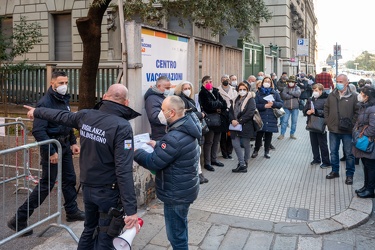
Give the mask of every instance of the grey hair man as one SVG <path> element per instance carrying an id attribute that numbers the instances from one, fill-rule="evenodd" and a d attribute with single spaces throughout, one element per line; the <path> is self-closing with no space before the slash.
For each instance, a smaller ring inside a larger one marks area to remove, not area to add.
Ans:
<path id="1" fill-rule="evenodd" d="M 326 179 L 331 179 L 340 177 L 339 172 L 340 167 L 339 154 L 340 141 L 342 141 L 344 150 L 346 157 L 346 178 L 345 182 L 348 186 L 353 184 L 353 177 L 355 170 L 355 158 L 352 153 L 352 130 L 358 115 L 357 94 L 350 91 L 348 77 L 344 74 L 339 74 L 336 79 L 336 87 L 329 95 L 324 106 L 324 118 L 328 128 L 329 134 L 329 142 L 332 170 L 326 177 Z"/>

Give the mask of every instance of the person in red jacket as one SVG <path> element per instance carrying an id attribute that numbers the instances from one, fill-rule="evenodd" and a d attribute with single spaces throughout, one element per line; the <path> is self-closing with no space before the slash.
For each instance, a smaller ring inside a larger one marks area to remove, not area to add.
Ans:
<path id="1" fill-rule="evenodd" d="M 320 83 L 324 86 L 324 90 L 328 95 L 334 88 L 333 82 L 332 80 L 332 76 L 328 73 L 326 68 L 323 68 L 321 73 L 316 75 L 315 82 L 316 83 Z"/>

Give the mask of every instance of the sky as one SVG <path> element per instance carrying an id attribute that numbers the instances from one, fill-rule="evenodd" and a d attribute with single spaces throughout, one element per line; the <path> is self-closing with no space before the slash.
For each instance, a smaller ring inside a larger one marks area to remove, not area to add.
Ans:
<path id="1" fill-rule="evenodd" d="M 315 0 L 315 13 L 318 20 L 317 32 L 318 50 L 318 63 L 325 60 L 329 54 L 333 54 L 333 47 L 336 43 L 341 46 L 343 59 L 339 61 L 341 62 L 352 60 L 366 50 L 375 54 L 375 40 L 373 37 L 375 18 L 375 0 L 357 0 L 353 1 L 339 0 Z"/>

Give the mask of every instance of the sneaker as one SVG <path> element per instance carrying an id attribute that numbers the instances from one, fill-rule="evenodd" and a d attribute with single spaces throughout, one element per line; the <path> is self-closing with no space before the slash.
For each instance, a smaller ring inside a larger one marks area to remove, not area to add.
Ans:
<path id="1" fill-rule="evenodd" d="M 313 161 L 309 164 L 312 165 L 317 165 L 321 163 L 322 162 Z"/>
<path id="2" fill-rule="evenodd" d="M 11 229 L 17 232 L 21 231 L 26 228 L 27 228 L 27 221 L 18 221 L 18 223 L 16 223 L 16 219 L 15 215 L 12 219 L 7 222 L 7 226 Z M 32 229 L 23 234 L 23 236 L 28 236 L 34 233 Z"/>
<path id="3" fill-rule="evenodd" d="M 290 137 L 290 139 L 294 139 L 295 140 L 298 138 L 293 135 L 295 134 L 291 134 Z"/>
<path id="4" fill-rule="evenodd" d="M 284 135 L 281 134 L 281 135 L 276 138 L 279 140 L 280 140 L 284 139 Z"/>
<path id="5" fill-rule="evenodd" d="M 76 213 L 72 214 L 66 214 L 66 221 L 69 222 L 80 221 L 84 221 L 85 219 L 85 213 L 82 211 L 78 209 L 78 211 Z"/>
<path id="6" fill-rule="evenodd" d="M 270 148 L 271 150 L 275 150 L 275 147 L 271 144 L 270 143 Z"/>

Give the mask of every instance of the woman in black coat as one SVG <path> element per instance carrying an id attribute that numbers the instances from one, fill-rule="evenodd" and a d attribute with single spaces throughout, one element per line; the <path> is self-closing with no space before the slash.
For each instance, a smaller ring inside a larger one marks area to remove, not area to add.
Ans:
<path id="1" fill-rule="evenodd" d="M 213 87 L 212 80 L 210 76 L 204 76 L 202 79 L 202 85 L 201 89 L 199 93 L 199 102 L 201 106 L 202 111 L 207 114 L 212 114 L 216 113 L 220 114 L 221 120 L 221 126 L 209 127 L 209 132 L 204 135 L 203 153 L 204 157 L 204 168 L 210 171 L 216 170 L 211 166 L 213 165 L 221 167 L 225 165 L 217 160 L 217 155 L 219 144 L 221 137 L 221 133 L 224 128 L 226 132 L 229 125 L 229 121 L 226 101 L 221 96 L 218 89 Z"/>
<path id="2" fill-rule="evenodd" d="M 202 112 L 198 111 L 196 104 L 193 98 L 194 98 L 194 89 L 192 83 L 188 82 L 189 81 L 185 81 L 176 86 L 174 93 L 178 96 L 184 101 L 187 112 L 192 112 L 197 116 L 200 121 L 204 118 L 205 114 Z M 200 161 L 200 157 L 199 156 L 198 165 L 198 169 L 200 184 L 207 183 L 208 179 L 204 177 L 203 173 L 202 173 Z M 202 142 L 200 142 L 200 145 L 202 145 Z M 201 154 L 201 149 L 200 152 Z"/>
<path id="3" fill-rule="evenodd" d="M 364 135 L 370 138 L 375 138 L 375 89 L 372 87 L 367 85 L 362 88 L 360 93 L 357 97 L 359 102 L 359 114 L 356 122 L 355 127 L 360 131 L 364 130 Z M 375 196 L 374 189 L 375 191 L 375 149 L 371 152 L 366 152 L 359 149 L 354 146 L 352 148 L 353 154 L 356 158 L 360 158 L 363 164 L 364 176 L 364 185 L 361 189 L 355 190 L 359 198 L 374 198 Z M 354 137 L 354 133 L 356 129 L 353 129 L 353 139 Z"/>
<path id="4" fill-rule="evenodd" d="M 330 163 L 328 146 L 327 141 L 327 132 L 321 133 L 313 132 L 309 132 L 313 156 L 313 160 L 310 165 L 319 164 L 321 168 L 327 168 L 331 165 Z M 307 101 L 303 111 L 304 115 L 309 117 L 307 121 L 309 121 L 311 115 L 318 116 L 324 118 L 324 105 L 327 99 L 328 95 L 324 90 L 324 86 L 319 83 L 312 86 L 313 92 L 313 97 Z M 313 110 L 311 107 L 311 101 L 313 105 Z"/>
<path id="5" fill-rule="evenodd" d="M 237 168 L 233 169 L 232 168 L 232 172 L 247 172 L 248 161 L 250 157 L 250 139 L 255 137 L 255 134 L 253 122 L 253 118 L 256 108 L 256 104 L 254 98 L 256 93 L 250 92 L 248 86 L 242 81 L 238 86 L 238 96 L 232 104 L 229 111 L 229 119 L 233 127 L 230 131 L 233 146 L 237 156 L 239 162 Z M 242 127 L 242 130 L 236 130 L 237 127 Z M 245 149 L 243 150 L 241 146 Z"/>

